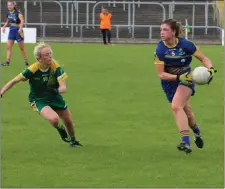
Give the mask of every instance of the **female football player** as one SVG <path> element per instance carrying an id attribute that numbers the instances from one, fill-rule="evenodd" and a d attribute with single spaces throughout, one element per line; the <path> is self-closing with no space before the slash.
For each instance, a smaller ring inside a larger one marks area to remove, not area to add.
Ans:
<path id="1" fill-rule="evenodd" d="M 61 137 L 65 142 L 69 142 L 70 146 L 80 146 L 81 144 L 76 140 L 74 130 L 74 122 L 73 124 L 71 113 L 66 104 L 61 94 L 67 91 L 66 83 L 67 75 L 56 61 L 52 57 L 52 50 L 50 46 L 43 43 L 41 43 L 34 48 L 34 55 L 37 61 L 26 69 L 20 74 L 10 81 L 0 90 L 1 97 L 13 86 L 21 81 L 29 80 L 30 89 L 29 100 L 34 111 L 36 111 L 47 120 L 49 121 L 52 126 L 56 128 L 59 133 Z M 61 118 L 66 126 L 67 132 L 64 126 L 59 124 L 59 118 Z M 67 131 L 70 134 L 68 136 Z"/>
<path id="2" fill-rule="evenodd" d="M 23 16 L 20 11 L 17 10 L 13 1 L 8 1 L 8 6 L 7 19 L 2 29 L 2 32 L 5 33 L 5 29 L 9 24 L 9 31 L 7 45 L 7 53 L 6 62 L 1 64 L 3 65 L 1 66 L 8 66 L 10 65 L 10 61 L 12 54 L 12 50 L 14 43 L 15 39 L 17 41 L 20 49 L 23 55 L 25 61 L 25 65 L 28 66 L 28 59 L 26 51 L 24 45 L 24 37 L 23 30 L 24 20 Z"/>
<path id="3" fill-rule="evenodd" d="M 160 36 L 161 34 L 161 40 L 156 47 L 155 58 L 154 60 L 158 76 L 161 80 L 161 84 L 169 102 L 171 103 L 171 107 L 180 133 L 182 138 L 182 142 L 177 146 L 178 149 L 187 153 L 189 153 L 192 151 L 190 142 L 189 137 L 189 127 L 193 130 L 195 137 L 195 142 L 198 148 L 203 148 L 203 140 L 201 136 L 199 127 L 196 123 L 194 115 L 191 109 L 190 103 L 189 101 L 190 97 L 194 95 L 195 91 L 195 86 L 192 80 L 191 70 L 190 66 L 192 59 L 192 55 L 201 61 L 205 67 L 207 67 L 211 75 L 209 82 L 211 82 L 215 72 L 216 72 L 209 58 L 208 58 L 191 42 L 179 36 L 182 34 L 182 25 L 175 20 L 169 19 L 162 22 Z"/>

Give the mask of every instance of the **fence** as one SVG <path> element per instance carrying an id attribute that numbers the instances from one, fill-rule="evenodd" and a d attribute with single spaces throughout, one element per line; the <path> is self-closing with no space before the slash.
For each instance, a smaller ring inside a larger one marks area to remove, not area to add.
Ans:
<path id="1" fill-rule="evenodd" d="M 99 14 L 102 7 L 107 7 L 113 15 L 113 26 L 112 31 L 114 40 L 119 41 L 127 40 L 152 42 L 159 39 L 159 25 L 161 21 L 167 18 L 174 18 L 180 21 L 184 24 L 187 18 L 191 29 L 191 33 L 189 33 L 189 39 L 215 42 L 221 43 L 222 31 L 218 25 L 215 16 L 215 2 L 202 1 L 202 2 L 180 2 L 173 1 L 169 2 L 143 1 L 98 1 L 100 2 L 92 1 L 17 1 L 17 5 L 19 6 L 25 17 L 25 27 L 33 27 L 37 28 L 37 35 L 38 39 L 53 40 L 71 41 L 101 41 L 101 35 L 98 28 L 99 18 Z M 2 8 L 1 13 L 3 14 L 6 9 L 6 4 L 2 4 Z"/>

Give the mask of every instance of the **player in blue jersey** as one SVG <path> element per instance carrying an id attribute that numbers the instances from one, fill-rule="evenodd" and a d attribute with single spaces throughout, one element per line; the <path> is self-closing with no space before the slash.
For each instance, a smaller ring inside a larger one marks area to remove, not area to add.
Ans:
<path id="1" fill-rule="evenodd" d="M 206 57 L 192 42 L 180 37 L 182 33 L 182 25 L 175 20 L 169 19 L 162 22 L 160 35 L 162 40 L 158 44 L 156 48 L 155 56 L 154 60 L 158 76 L 161 80 L 161 84 L 164 91 L 168 100 L 171 104 L 171 107 L 179 130 L 182 138 L 182 142 L 177 146 L 178 149 L 187 153 L 189 153 L 192 151 L 189 137 L 189 127 L 193 130 L 195 138 L 195 143 L 198 148 L 203 148 L 203 139 L 202 139 L 199 126 L 197 124 L 189 102 L 190 97 L 194 95 L 195 91 L 195 85 L 192 81 L 191 69 L 190 65 L 192 61 L 192 55 L 202 62 L 205 67 L 207 67 L 211 75 L 209 83 L 211 81 L 216 71 L 213 66 L 209 58 Z"/>
<path id="2" fill-rule="evenodd" d="M 26 51 L 24 45 L 24 35 L 22 27 L 23 29 L 24 20 L 23 16 L 20 11 L 17 10 L 13 1 L 8 1 L 8 10 L 6 15 L 7 17 L 7 19 L 3 27 L 2 31 L 3 33 L 5 32 L 5 28 L 9 25 L 9 31 L 7 45 L 7 53 L 6 62 L 1 64 L 3 65 L 1 66 L 8 66 L 10 65 L 10 61 L 12 54 L 12 50 L 14 43 L 15 39 L 17 41 L 20 49 L 23 55 L 25 61 L 25 65 L 28 66 L 28 59 Z"/>

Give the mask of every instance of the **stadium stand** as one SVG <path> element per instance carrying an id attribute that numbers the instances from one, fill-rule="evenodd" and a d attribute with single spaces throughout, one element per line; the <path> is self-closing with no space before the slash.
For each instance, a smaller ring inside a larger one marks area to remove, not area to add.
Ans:
<path id="1" fill-rule="evenodd" d="M 95 24 L 99 24 L 99 14 L 102 6 L 108 8 L 113 15 L 112 25 L 125 25 L 134 23 L 132 17 L 133 8 L 132 4 L 130 9 L 131 17 L 128 16 L 128 5 L 118 4 L 113 5 L 114 1 L 110 4 L 101 4 L 97 6 L 93 18 L 92 14 L 92 10 L 95 4 L 93 3 L 89 3 L 89 10 L 87 10 L 87 3 L 79 3 L 79 8 L 78 10 L 76 1 L 72 1 L 68 4 L 61 1 L 50 2 L 50 1 L 40 3 L 35 1 L 31 2 L 27 1 L 27 12 L 26 19 L 27 23 L 37 23 L 32 25 L 28 25 L 28 27 L 36 27 L 38 37 L 56 37 L 80 37 L 80 27 L 73 26 L 73 34 L 72 36 L 70 22 L 87 25 L 83 27 L 82 36 L 84 38 L 100 38 L 101 34 L 99 31 L 98 26 L 94 28 L 89 25 L 88 27 L 87 22 L 91 25 L 94 19 Z M 185 26 L 185 19 L 188 19 L 189 25 L 200 26 L 205 26 L 205 5 L 195 5 L 195 12 L 193 15 L 193 5 L 175 5 L 175 8 L 173 12 L 173 17 L 181 22 Z M 135 25 L 159 25 L 163 18 L 162 9 L 158 4 L 148 5 L 142 5 L 135 5 Z M 211 40 L 217 39 L 220 34 L 220 30 L 213 28 L 207 29 L 207 34 L 205 28 L 195 28 L 194 31 L 193 39 L 206 39 Z M 215 11 L 214 6 L 210 5 L 208 7 L 208 26 L 218 26 L 218 19 L 214 19 Z M 149 38 L 149 27 L 144 28 L 134 28 L 134 38 Z M 131 28 L 127 26 L 119 29 L 119 38 L 131 38 L 132 36 Z M 157 27 L 152 28 L 152 39 L 159 39 L 159 28 Z M 7 5 L 2 3 L 2 9 L 1 11 L 2 21 L 4 21 L 4 13 Z M 24 2 L 18 0 L 17 5 L 24 13 Z M 169 18 L 169 5 L 164 5 L 166 12 L 166 18 Z M 115 26 L 112 30 L 112 37 L 116 38 L 116 29 Z M 55 24 L 63 24 L 65 25 L 52 26 L 53 22 Z M 38 23 L 46 23 L 44 30 L 42 25 Z M 73 8 L 73 20 L 71 14 L 72 10 Z M 161 1 L 150 1 L 159 3 Z M 194 15 L 194 21 L 192 24 L 193 17 Z M 144 3 L 148 1 L 140 1 Z M 62 12 L 60 13 L 60 5 Z M 88 17 L 87 16 L 87 11 L 89 12 Z M 220 6 L 225 5 L 221 3 Z"/>

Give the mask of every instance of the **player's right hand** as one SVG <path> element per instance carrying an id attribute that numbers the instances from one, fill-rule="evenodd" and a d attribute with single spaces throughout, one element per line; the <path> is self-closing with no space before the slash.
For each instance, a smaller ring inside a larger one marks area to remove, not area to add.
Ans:
<path id="1" fill-rule="evenodd" d="M 3 27 L 2 30 L 3 33 L 5 33 L 5 27 Z"/>
<path id="2" fill-rule="evenodd" d="M 209 78 L 208 84 L 210 84 L 210 82 L 211 82 L 213 78 L 215 73 L 218 71 L 213 68 L 215 67 L 212 67 L 207 70 L 210 72 L 210 80 Z"/>
<path id="3" fill-rule="evenodd" d="M 192 73 L 187 73 L 189 72 L 182 74 L 181 75 L 177 75 L 177 81 L 189 86 L 192 86 L 193 82 L 192 77 Z"/>

